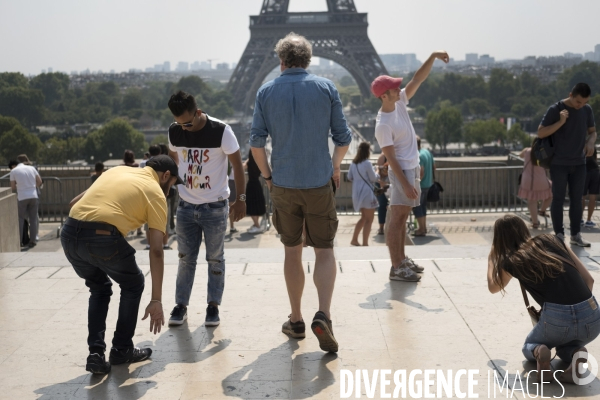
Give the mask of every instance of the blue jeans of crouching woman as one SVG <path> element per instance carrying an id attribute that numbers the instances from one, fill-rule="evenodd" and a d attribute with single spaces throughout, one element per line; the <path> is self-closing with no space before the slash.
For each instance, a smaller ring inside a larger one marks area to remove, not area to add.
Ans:
<path id="1" fill-rule="evenodd" d="M 187 306 L 191 295 L 195 274 L 200 245 L 204 235 L 206 246 L 206 260 L 208 264 L 208 280 L 207 303 L 221 304 L 225 280 L 224 240 L 226 232 L 229 208 L 227 200 L 201 204 L 192 204 L 180 199 L 177 211 L 177 223 L 176 227 L 179 256 L 179 261 L 176 284 L 176 303 Z"/>
<path id="2" fill-rule="evenodd" d="M 594 340 L 600 333 L 600 309 L 596 300 L 593 296 L 590 300 L 573 305 L 562 305 L 550 303 L 545 303 L 542 309 L 540 320 L 528 335 L 522 350 L 527 360 L 534 361 L 533 350 L 538 346 L 544 344 L 550 349 L 556 348 L 557 356 L 566 363 L 571 363 L 573 354 L 580 348 Z"/>

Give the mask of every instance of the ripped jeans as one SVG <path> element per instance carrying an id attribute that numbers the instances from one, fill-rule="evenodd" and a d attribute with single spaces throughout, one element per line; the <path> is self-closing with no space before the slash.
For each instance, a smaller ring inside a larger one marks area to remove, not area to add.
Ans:
<path id="1" fill-rule="evenodd" d="M 187 306 L 191 295 L 195 274 L 198 256 L 203 234 L 205 238 L 206 248 L 206 260 L 208 264 L 208 278 L 207 303 L 221 304 L 225 279 L 224 241 L 226 231 L 229 207 L 228 200 L 202 204 L 192 204 L 180 199 L 177 211 L 177 222 L 176 227 L 179 256 L 179 261 L 176 284 L 176 303 Z"/>

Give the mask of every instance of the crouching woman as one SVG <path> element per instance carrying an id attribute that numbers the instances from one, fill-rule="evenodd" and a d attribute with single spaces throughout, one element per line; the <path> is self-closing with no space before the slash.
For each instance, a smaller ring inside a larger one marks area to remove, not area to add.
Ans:
<path id="1" fill-rule="evenodd" d="M 570 366 L 562 373 L 556 374 L 556 378 L 565 383 L 573 383 L 581 376 L 579 366 L 587 360 L 579 356 L 574 360 L 574 355 L 579 352 L 588 353 L 584 346 L 594 340 L 600 334 L 600 310 L 597 302 L 592 294 L 593 278 L 574 253 L 557 236 L 545 234 L 532 238 L 526 225 L 518 216 L 506 215 L 495 222 L 492 247 L 489 257 L 487 277 L 490 293 L 503 292 L 511 279 L 515 278 L 542 308 L 539 321 L 528 335 L 522 349 L 524 355 L 527 360 L 537 362 L 538 380 L 540 380 L 540 370 L 549 371 L 551 358 L 550 350 L 555 347 L 557 356 Z M 544 380 L 549 377 L 554 373 L 544 372 Z"/>

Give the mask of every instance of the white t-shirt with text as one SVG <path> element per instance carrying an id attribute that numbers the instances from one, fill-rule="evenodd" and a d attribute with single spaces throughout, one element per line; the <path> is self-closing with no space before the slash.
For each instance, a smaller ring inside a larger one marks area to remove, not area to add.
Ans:
<path id="1" fill-rule="evenodd" d="M 407 107 L 409 102 L 404 88 L 400 93 L 400 100 L 395 103 L 395 110 L 391 112 L 387 113 L 379 111 L 376 119 L 375 136 L 380 147 L 381 148 L 393 145 L 396 158 L 403 170 L 410 170 L 419 166 L 419 154 L 417 146 L 416 135 L 408 114 Z"/>
<path id="2" fill-rule="evenodd" d="M 219 120 L 206 115 L 207 121 L 204 127 L 198 131 L 187 131 L 176 125 L 171 126 L 168 133 L 169 145 L 170 150 L 178 154 L 178 165 L 179 175 L 184 182 L 182 185 L 178 185 L 179 195 L 184 201 L 194 204 L 203 204 L 228 199 L 229 195 L 228 176 L 228 155 L 232 154 L 239 150 L 239 144 L 230 126 Z"/>

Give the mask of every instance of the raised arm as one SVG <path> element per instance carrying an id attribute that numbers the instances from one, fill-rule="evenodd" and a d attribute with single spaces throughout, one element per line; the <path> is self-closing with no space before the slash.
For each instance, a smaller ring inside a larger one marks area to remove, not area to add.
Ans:
<path id="1" fill-rule="evenodd" d="M 406 86 L 406 95 L 409 100 L 414 96 L 420 86 L 426 79 L 430 73 L 435 60 L 438 59 L 442 60 L 445 64 L 449 62 L 449 55 L 444 51 L 439 51 L 431 54 L 430 56 L 417 71 L 411 80 Z"/>

